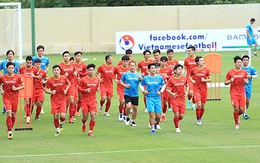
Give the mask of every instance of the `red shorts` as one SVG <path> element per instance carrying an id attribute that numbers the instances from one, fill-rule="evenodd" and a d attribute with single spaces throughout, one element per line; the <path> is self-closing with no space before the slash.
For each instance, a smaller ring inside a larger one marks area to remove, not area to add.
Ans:
<path id="1" fill-rule="evenodd" d="M 85 101 L 81 101 L 81 105 L 82 111 L 83 114 L 87 114 L 91 111 L 97 112 L 97 102 L 90 102 L 86 103 Z"/>
<path id="2" fill-rule="evenodd" d="M 245 98 L 245 94 L 241 95 L 234 95 L 230 94 L 232 106 L 234 107 L 238 107 L 245 108 L 246 104 L 245 105 L 246 99 Z"/>
<path id="3" fill-rule="evenodd" d="M 105 96 L 109 96 L 107 97 L 111 98 L 113 97 L 113 86 L 110 87 L 112 88 L 100 87 L 101 95 L 101 97 Z"/>
<path id="4" fill-rule="evenodd" d="M 13 111 L 11 112 L 16 113 L 17 112 L 18 104 L 18 100 L 12 100 L 4 99 L 3 101 L 6 111 Z"/>
<path id="5" fill-rule="evenodd" d="M 51 114 L 64 113 L 66 113 L 66 100 L 56 101 L 51 100 L 51 105 L 52 109 L 51 110 Z"/>
<path id="6" fill-rule="evenodd" d="M 38 102 L 43 102 L 44 100 L 44 93 L 42 89 L 36 89 L 35 88 L 34 92 L 33 96 L 34 95 L 33 99 L 33 103 Z"/>
<path id="7" fill-rule="evenodd" d="M 185 114 L 186 109 L 185 106 L 185 98 L 172 98 L 171 100 L 171 104 L 172 110 L 174 113 L 179 112 L 179 114 Z"/>
<path id="8" fill-rule="evenodd" d="M 207 97 L 207 91 L 203 91 L 199 90 L 200 91 L 195 90 L 197 91 L 194 90 L 193 102 L 195 103 L 200 102 L 204 104 L 206 103 Z"/>
<path id="9" fill-rule="evenodd" d="M 193 83 L 190 81 L 188 81 L 189 90 L 193 90 Z"/>
<path id="10" fill-rule="evenodd" d="M 117 90 L 118 98 L 120 101 L 124 101 L 124 88 L 120 87 L 117 86 Z"/>
<path id="11" fill-rule="evenodd" d="M 162 95 L 163 102 L 164 101 L 168 101 L 169 97 L 169 93 L 165 90 Z"/>
<path id="12" fill-rule="evenodd" d="M 72 84 L 68 90 L 67 95 L 70 96 L 75 96 L 76 88 L 75 84 Z"/>

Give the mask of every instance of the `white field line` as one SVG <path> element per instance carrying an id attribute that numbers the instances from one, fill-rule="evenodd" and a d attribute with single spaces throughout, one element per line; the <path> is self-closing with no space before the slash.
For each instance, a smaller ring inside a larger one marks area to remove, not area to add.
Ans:
<path id="1" fill-rule="evenodd" d="M 251 145 L 247 146 L 220 146 L 202 147 L 192 147 L 174 148 L 160 148 L 148 149 L 130 150 L 124 150 L 106 151 L 87 152 L 69 153 L 65 153 L 47 154 L 41 154 L 23 155 L 0 155 L 0 158 L 16 158 L 33 157 L 40 157 L 59 156 L 67 156 L 80 155 L 84 155 L 103 154 L 108 154 L 119 153 L 138 152 L 158 151 L 165 151 L 184 150 L 198 150 L 217 149 L 230 149 L 249 148 L 260 148 L 260 145 Z"/>

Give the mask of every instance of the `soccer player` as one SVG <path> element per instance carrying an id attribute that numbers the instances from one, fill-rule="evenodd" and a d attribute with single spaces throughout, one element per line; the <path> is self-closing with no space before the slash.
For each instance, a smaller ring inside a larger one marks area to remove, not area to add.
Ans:
<path id="1" fill-rule="evenodd" d="M 245 105 L 246 107 L 245 101 L 246 103 L 245 95 L 245 91 L 244 84 L 247 83 L 248 83 L 247 75 L 246 71 L 241 68 L 242 64 L 242 58 L 238 56 L 235 56 L 234 59 L 235 68 L 227 72 L 225 81 L 225 85 L 229 85 L 230 83 L 230 96 L 232 105 L 234 109 L 233 115 L 234 117 L 235 125 L 235 129 L 239 129 L 239 116 L 243 113 L 245 112 Z"/>
<path id="2" fill-rule="evenodd" d="M 154 134 L 156 133 L 157 126 L 157 122 L 160 121 L 161 113 L 162 113 L 161 102 L 161 96 L 166 86 L 163 79 L 160 75 L 156 74 L 156 63 L 152 63 L 148 65 L 149 75 L 145 76 L 142 81 L 141 84 L 141 89 L 143 93 L 146 97 L 147 99 L 146 101 L 147 109 L 149 113 L 149 121 L 151 128 L 151 133 Z"/>
<path id="3" fill-rule="evenodd" d="M 142 77 L 143 77 L 149 74 L 148 70 L 147 69 L 149 64 L 154 62 L 154 60 L 150 58 L 151 54 L 150 50 L 146 50 L 143 52 L 144 58 L 144 60 L 140 61 L 138 64 L 137 71 L 141 71 L 141 73 Z M 147 111 L 146 100 L 146 96 L 144 96 L 145 112 L 149 112 Z"/>
<path id="4" fill-rule="evenodd" d="M 67 98 L 68 89 L 69 89 L 71 85 L 70 82 L 65 76 L 61 75 L 61 69 L 59 65 L 54 65 L 52 69 L 53 73 L 53 77 L 49 78 L 47 81 L 46 86 L 44 89 L 47 94 L 51 94 L 51 114 L 53 114 L 54 123 L 55 129 L 56 127 L 56 132 L 54 136 L 59 136 L 60 132 L 63 128 L 63 122 L 65 121 L 66 113 L 66 100 L 63 100 Z M 59 121 L 60 119 L 60 123 Z"/>
<path id="5" fill-rule="evenodd" d="M 255 20 L 254 18 L 251 18 L 250 23 L 247 24 L 246 27 L 247 40 L 247 44 L 248 44 L 251 50 L 252 46 L 253 45 L 254 45 L 254 49 L 253 56 L 257 56 L 256 50 L 258 46 L 258 44 L 255 38 L 255 35 L 253 33 L 253 29 L 252 25 L 254 24 Z"/>
<path id="6" fill-rule="evenodd" d="M 14 73 L 15 65 L 16 64 L 12 62 L 8 62 L 6 65 L 7 74 L 4 75 L 0 77 L 0 82 L 1 88 L 0 86 L 0 91 L 3 96 L 3 102 L 6 109 L 7 115 L 6 122 L 8 134 L 8 139 L 12 139 L 13 137 L 12 129 L 14 125 L 15 121 L 15 115 L 17 111 L 18 105 L 18 96 L 19 92 L 17 91 L 24 89 L 23 81 L 21 77 L 18 75 Z M 4 85 L 4 88 L 1 86 Z"/>
<path id="7" fill-rule="evenodd" d="M 62 55 L 64 60 L 63 62 L 59 64 L 59 66 L 61 69 L 61 75 L 64 75 L 69 80 L 71 85 L 69 89 L 67 94 L 69 99 L 68 100 L 67 105 L 69 105 L 69 123 L 74 123 L 73 117 L 75 113 L 76 109 L 75 101 L 74 99 L 76 92 L 77 94 L 76 89 L 77 71 L 74 63 L 70 63 L 69 61 L 70 57 L 70 53 L 68 51 L 64 51 Z"/>
<path id="8" fill-rule="evenodd" d="M 82 52 L 78 51 L 77 50 L 74 54 L 75 61 L 74 62 L 75 67 L 78 73 L 78 74 L 77 80 L 76 85 L 80 79 L 87 75 L 87 65 L 83 62 L 82 61 Z M 80 100 L 78 100 L 79 96 L 78 98 L 79 93 L 77 91 L 75 95 L 77 95 L 74 98 L 77 104 L 76 108 L 77 107 L 75 114 L 75 116 L 80 116 L 79 110 L 80 108 Z"/>
<path id="9" fill-rule="evenodd" d="M 37 48 L 37 55 L 32 57 L 33 61 L 33 65 L 35 65 L 35 61 L 36 59 L 40 59 L 41 61 L 41 69 L 45 71 L 47 72 L 45 73 L 48 73 L 49 65 L 50 63 L 48 57 L 44 56 L 44 51 L 45 49 L 43 45 L 38 45 Z M 42 107 L 41 112 L 41 114 L 44 114 L 44 110 Z"/>
<path id="10" fill-rule="evenodd" d="M 156 63 L 160 63 L 161 53 L 162 52 L 158 49 L 156 49 L 153 51 L 154 59 L 155 64 Z"/>
<path id="11" fill-rule="evenodd" d="M 130 117 L 129 116 L 131 107 L 133 110 L 132 115 L 131 126 L 136 126 L 136 124 L 135 120 L 137 116 L 137 110 L 139 99 L 138 86 L 142 79 L 141 74 L 138 72 L 136 72 L 136 62 L 132 62 L 134 61 L 130 62 L 130 71 L 124 73 L 120 80 L 120 84 L 124 87 L 124 96 L 126 107 L 126 111 L 125 109 L 126 115 L 125 125 L 129 125 L 130 121 Z"/>
<path id="12" fill-rule="evenodd" d="M 132 50 L 131 49 L 127 49 L 125 52 L 125 55 L 129 57 L 129 62 L 128 60 L 129 63 L 133 61 L 135 62 L 132 58 Z M 123 65 L 121 64 L 123 63 L 121 59 L 118 64 L 118 66 Z"/>
<path id="13" fill-rule="evenodd" d="M 116 77 L 115 81 L 117 84 L 117 91 L 119 102 L 119 121 L 123 121 L 123 114 L 126 115 L 125 112 L 125 108 L 124 91 L 124 87 L 120 84 L 120 80 L 122 76 L 125 72 L 129 71 L 129 60 L 130 58 L 126 55 L 121 58 L 122 62 L 122 65 L 115 67 L 114 72 L 114 73 Z"/>
<path id="14" fill-rule="evenodd" d="M 0 71 L 3 70 L 3 75 L 6 75 L 8 71 L 7 72 L 7 68 L 6 66 L 8 62 L 11 62 L 15 64 L 14 71 L 15 74 L 17 74 L 20 67 L 20 63 L 18 61 L 14 60 L 14 58 L 15 54 L 13 50 L 8 50 L 6 53 L 6 60 L 2 61 L 0 65 Z M 3 106 L 2 114 L 5 114 L 6 112 L 5 106 L 4 108 Z M 1 77 L 1 72 L 0 75 Z"/>
<path id="15" fill-rule="evenodd" d="M 252 93 L 252 79 L 257 77 L 258 76 L 257 72 L 255 68 L 249 65 L 249 59 L 250 59 L 248 55 L 245 55 L 242 57 L 243 61 L 242 69 L 246 71 L 247 72 L 248 84 L 243 85 L 245 86 L 246 100 L 246 110 L 243 114 L 244 119 L 248 119 L 249 117 L 249 116 L 246 111 L 247 111 L 247 110 L 249 106 L 250 100 Z"/>
<path id="16" fill-rule="evenodd" d="M 23 75 L 27 75 L 32 77 L 35 75 L 33 75 L 35 71 L 37 71 L 35 67 L 32 64 L 32 57 L 27 55 L 26 60 L 25 66 L 21 67 L 19 70 L 19 74 Z M 32 100 L 34 99 L 29 98 L 25 98 L 24 101 L 24 109 L 26 113 L 26 123 L 29 124 L 30 122 L 31 110 L 33 105 L 32 104 Z M 34 86 L 33 87 L 34 89 Z"/>
<path id="17" fill-rule="evenodd" d="M 195 47 L 193 46 L 189 46 L 187 49 L 189 55 L 184 61 L 184 63 L 183 74 L 187 73 L 186 74 L 186 78 L 187 76 L 189 86 L 188 99 L 187 106 L 185 106 L 189 109 L 191 107 L 191 103 L 192 103 L 191 100 L 193 96 L 193 85 L 189 79 L 189 75 L 192 68 L 196 67 L 197 63 L 196 65 L 195 58 L 196 58 L 195 51 Z M 195 109 L 195 104 L 192 104 L 192 108 L 194 111 Z"/>
<path id="18" fill-rule="evenodd" d="M 172 75 L 172 68 L 167 67 L 167 63 L 168 59 L 166 56 L 162 56 L 160 59 L 160 63 L 159 76 L 160 74 L 163 78 L 165 82 L 166 83 L 170 76 L 171 77 Z M 167 105 L 169 97 L 167 91 L 164 91 L 162 97 L 162 112 L 163 110 L 162 114 L 161 121 L 166 121 L 166 117 Z M 170 105 L 169 106 L 170 108 Z"/>
<path id="19" fill-rule="evenodd" d="M 203 57 L 199 56 L 198 55 L 195 59 L 197 66 L 191 69 L 189 76 L 190 80 L 193 85 L 193 89 L 194 93 L 193 100 L 196 104 L 196 110 L 197 124 L 200 125 L 202 124 L 201 120 L 205 110 L 205 106 L 207 99 L 207 82 L 210 82 L 211 80 L 211 73 L 209 69 L 205 67 L 205 63 Z"/>
<path id="20" fill-rule="evenodd" d="M 171 77 L 170 78 L 167 83 L 167 88 L 166 90 L 172 98 L 171 103 L 172 111 L 174 112 L 174 116 L 173 120 L 175 127 L 177 133 L 181 132 L 179 125 L 179 121 L 183 119 L 185 112 L 186 108 L 185 107 L 185 97 L 187 96 L 188 92 L 188 85 L 187 78 L 183 76 L 182 75 L 183 66 L 179 64 L 178 64 L 174 66 L 174 75 Z M 185 90 L 186 87 L 186 92 Z"/>
<path id="21" fill-rule="evenodd" d="M 47 79 L 47 75 L 46 71 L 42 70 L 41 67 L 41 61 L 40 59 L 36 59 L 34 62 L 34 67 L 35 65 L 36 70 L 33 75 L 34 91 L 33 96 L 34 94 L 33 101 L 33 106 L 36 105 L 36 111 L 35 120 L 40 120 L 39 116 L 41 112 L 43 103 L 44 101 L 44 92 L 42 90 L 44 89 L 43 85 L 46 84 Z"/>
<path id="22" fill-rule="evenodd" d="M 80 98 L 81 104 L 83 117 L 82 120 L 82 131 L 85 132 L 86 130 L 86 122 L 88 119 L 89 113 L 91 117 L 91 119 L 89 123 L 89 129 L 88 136 L 94 136 L 93 131 L 95 124 L 95 118 L 97 110 L 97 105 L 96 92 L 100 90 L 100 80 L 99 78 L 95 76 L 95 65 L 93 64 L 88 64 L 87 69 L 88 75 L 84 77 L 81 79 L 80 80 L 78 84 L 78 89 L 81 95 L 80 94 Z"/>
<path id="23" fill-rule="evenodd" d="M 173 55 L 174 57 L 174 53 L 173 49 L 168 49 L 167 52 L 168 61 L 167 62 L 167 67 L 171 68 L 171 69 L 175 68 L 173 67 L 178 64 L 178 61 L 174 59 Z"/>
<path id="24" fill-rule="evenodd" d="M 101 113 L 103 104 L 104 104 L 106 100 L 106 106 L 104 114 L 106 116 L 110 116 L 110 114 L 108 112 L 110 108 L 111 104 L 111 100 L 113 96 L 113 81 L 115 78 L 114 73 L 114 69 L 115 67 L 111 64 L 113 63 L 113 59 L 111 55 L 107 55 L 106 54 L 105 59 L 106 62 L 100 66 L 98 68 L 96 75 L 100 74 L 100 86 L 101 96 L 99 112 Z"/>

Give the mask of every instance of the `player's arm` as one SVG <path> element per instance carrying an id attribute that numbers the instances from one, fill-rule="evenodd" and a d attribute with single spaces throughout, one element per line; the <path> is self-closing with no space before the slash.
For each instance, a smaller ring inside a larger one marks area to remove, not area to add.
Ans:
<path id="1" fill-rule="evenodd" d="M 183 66 L 182 75 L 185 75 L 187 70 L 187 67 L 185 66 Z"/>
<path id="2" fill-rule="evenodd" d="M 210 72 L 206 78 L 203 78 L 202 76 L 201 81 L 204 82 L 211 82 L 211 74 Z"/>
<path id="3" fill-rule="evenodd" d="M 70 89 L 71 84 L 69 80 L 67 80 L 66 87 L 64 91 L 64 94 L 67 94 L 69 87 Z"/>
<path id="4" fill-rule="evenodd" d="M 189 88 L 189 84 L 187 82 L 185 86 L 186 88 L 185 95 L 183 96 L 187 97 L 188 96 Z"/>
<path id="5" fill-rule="evenodd" d="M 23 83 L 18 86 L 19 87 L 12 86 L 12 90 L 17 91 L 24 89 L 25 87 L 23 84 Z"/>
<path id="6" fill-rule="evenodd" d="M 227 85 L 228 85 L 234 81 L 234 78 L 229 75 L 229 72 L 226 76 L 226 78 L 224 84 Z"/>
<path id="7" fill-rule="evenodd" d="M 246 29 L 246 33 L 249 39 L 251 40 L 252 39 L 249 33 L 249 29 L 247 27 Z"/>
<path id="8" fill-rule="evenodd" d="M 2 78 L 0 78 L 0 92 L 2 96 L 4 94 L 3 85 Z"/>

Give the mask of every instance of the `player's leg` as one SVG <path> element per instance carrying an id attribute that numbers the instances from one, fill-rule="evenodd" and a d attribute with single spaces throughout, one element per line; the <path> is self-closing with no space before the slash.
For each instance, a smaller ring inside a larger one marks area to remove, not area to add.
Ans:
<path id="1" fill-rule="evenodd" d="M 132 97 L 131 100 L 133 110 L 132 115 L 131 127 L 132 126 L 136 126 L 136 122 L 135 122 L 137 115 L 137 111 L 139 99 L 139 97 Z"/>
<path id="2" fill-rule="evenodd" d="M 176 132 L 181 132 L 180 128 L 179 127 L 179 119 L 180 115 L 179 117 L 179 112 L 177 108 L 179 107 L 177 106 L 175 106 L 174 113 L 174 118 L 173 119 Z"/>
<path id="3" fill-rule="evenodd" d="M 166 121 L 166 114 L 167 110 L 168 96 L 167 97 L 168 94 L 165 90 L 162 95 L 162 116 L 160 120 L 161 121 Z"/>
<path id="4" fill-rule="evenodd" d="M 253 42 L 254 40 L 253 44 L 254 42 L 254 50 L 253 54 L 254 56 L 258 56 L 256 52 L 258 45 L 258 44 L 254 38 Z"/>
<path id="5" fill-rule="evenodd" d="M 161 98 L 157 99 L 154 101 L 154 105 L 155 109 L 154 107 L 155 117 L 155 129 L 161 129 L 160 125 L 159 125 L 162 113 L 162 107 L 160 106 L 162 106 L 161 102 Z"/>
<path id="6" fill-rule="evenodd" d="M 90 106 L 86 103 L 82 101 L 81 103 L 82 109 L 82 116 L 83 114 L 82 121 L 82 132 L 85 132 L 86 130 L 86 123 L 88 119 L 89 107 Z"/>
<path id="7" fill-rule="evenodd" d="M 106 101 L 107 97 L 107 89 L 104 87 L 100 87 L 100 93 L 101 97 L 100 102 L 99 113 L 101 113 L 102 109 L 103 106 Z"/>
<path id="8" fill-rule="evenodd" d="M 56 129 L 56 134 L 55 132 L 54 136 L 59 136 L 60 132 L 59 116 L 59 113 L 56 111 L 53 115 L 53 122 Z"/>
<path id="9" fill-rule="evenodd" d="M 75 113 L 75 108 L 76 110 L 75 105 L 74 96 L 73 95 L 69 95 L 69 123 L 74 123 L 74 121 L 73 117 Z"/>
<path id="10" fill-rule="evenodd" d="M 13 120 L 12 111 L 12 104 L 8 101 L 4 101 L 4 105 L 6 110 L 6 116 L 7 114 L 6 121 L 7 130 L 8 134 L 7 132 L 8 136 L 8 139 L 12 139 L 13 137 L 12 129 L 14 124 Z"/>
<path id="11" fill-rule="evenodd" d="M 126 102 L 125 100 L 126 104 L 126 111 L 125 124 L 128 125 L 130 124 L 130 110 L 132 105 L 131 100 L 129 96 L 125 96 Z"/>
<path id="12" fill-rule="evenodd" d="M 118 105 L 119 113 L 119 121 L 122 122 L 123 120 L 123 112 L 125 108 L 125 101 L 121 99 L 121 101 L 119 98 L 119 107 Z"/>
<path id="13" fill-rule="evenodd" d="M 89 124 L 89 129 L 88 136 L 94 136 L 93 131 L 94 127 L 96 123 L 95 121 L 96 111 L 93 110 L 95 109 L 89 109 L 91 110 L 90 113 L 91 118 Z"/>
<path id="14" fill-rule="evenodd" d="M 39 116 L 41 112 L 42 104 L 44 104 L 40 101 L 38 101 L 35 103 L 36 107 L 36 111 L 35 120 L 40 120 Z"/>
<path id="15" fill-rule="evenodd" d="M 25 112 L 26 116 L 25 114 L 26 122 L 28 125 L 30 122 L 31 108 L 30 103 L 30 99 L 29 98 L 25 98 L 24 101 L 24 108 Z"/>
<path id="16" fill-rule="evenodd" d="M 111 100 L 113 96 L 113 89 L 108 89 L 107 94 L 106 92 L 107 97 L 106 106 L 104 114 L 106 116 L 110 116 L 110 114 L 108 112 L 110 108 L 111 104 Z"/>

